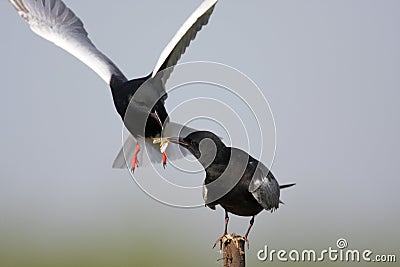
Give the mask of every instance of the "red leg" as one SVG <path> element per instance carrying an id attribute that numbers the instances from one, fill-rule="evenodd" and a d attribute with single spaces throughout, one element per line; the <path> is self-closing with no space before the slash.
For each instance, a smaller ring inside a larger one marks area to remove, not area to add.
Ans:
<path id="1" fill-rule="evenodd" d="M 165 152 L 163 152 L 162 155 L 162 162 L 164 169 L 166 167 L 167 163 L 167 157 Z"/>
<path id="2" fill-rule="evenodd" d="M 133 158 L 132 157 L 132 162 L 131 171 L 134 172 L 135 168 L 138 167 L 138 162 L 139 164 L 137 157 L 138 154 L 140 150 L 140 147 L 138 143 L 136 143 L 136 148 Z"/>

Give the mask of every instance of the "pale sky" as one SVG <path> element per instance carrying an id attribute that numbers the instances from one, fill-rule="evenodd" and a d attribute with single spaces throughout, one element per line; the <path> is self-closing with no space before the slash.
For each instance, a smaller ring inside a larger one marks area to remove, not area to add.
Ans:
<path id="1" fill-rule="evenodd" d="M 256 83 L 270 104 L 276 123 L 277 150 L 272 170 L 279 182 L 296 182 L 297 186 L 282 192 L 283 207 L 272 214 L 265 211 L 258 215 L 250 237 L 250 249 L 247 254 L 248 263 L 255 266 L 266 266 L 256 260 L 256 252 L 267 244 L 275 248 L 316 248 L 333 246 L 339 237 L 346 238 L 351 248 L 370 248 L 381 253 L 398 253 L 400 216 L 399 197 L 400 106 L 398 102 L 400 95 L 400 2 L 395 0 L 257 1 L 219 1 L 208 24 L 198 35 L 179 62 L 200 61 L 219 62 L 240 70 Z M 186 264 L 185 258 L 203 259 L 203 265 L 214 265 L 220 255 L 210 247 L 223 230 L 223 209 L 213 211 L 207 208 L 182 209 L 166 206 L 146 196 L 132 180 L 127 170 L 112 170 L 111 165 L 121 145 L 122 123 L 114 108 L 109 88 L 93 71 L 59 48 L 35 35 L 7 1 L 1 0 L 0 5 L 2 96 L 0 100 L 1 139 L 0 204 L 0 265 L 27 266 L 19 256 L 38 266 L 46 266 L 61 260 L 67 266 L 88 265 L 94 259 L 117 266 L 138 263 L 144 252 L 154 249 L 153 239 L 162 240 L 157 248 L 165 258 L 165 265 L 178 266 Z M 64 1 L 83 21 L 92 41 L 131 78 L 146 75 L 152 70 L 163 48 L 200 1 L 70 1 Z M 250 218 L 241 218 L 232 215 L 229 231 L 244 234 Z M 201 184 L 204 174 L 178 177 Z M 136 174 L 151 181 L 149 173 L 144 166 Z M 173 240 L 174 251 L 166 252 L 169 240 Z M 173 109 L 174 100 L 168 99 L 167 109 Z M 268 151 L 261 161 L 268 161 Z"/>

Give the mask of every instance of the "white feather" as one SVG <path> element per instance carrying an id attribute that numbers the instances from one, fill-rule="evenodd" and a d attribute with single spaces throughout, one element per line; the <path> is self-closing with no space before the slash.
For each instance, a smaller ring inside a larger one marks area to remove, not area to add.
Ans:
<path id="1" fill-rule="evenodd" d="M 123 81 L 127 80 L 120 70 L 116 66 L 113 62 L 98 50 L 90 40 L 82 22 L 61 0 L 10 0 L 11 4 L 15 7 L 21 17 L 28 22 L 33 32 L 47 40 L 62 48 L 83 62 L 99 75 L 108 85 L 112 75 L 118 76 Z"/>
<path id="2" fill-rule="evenodd" d="M 180 28 L 178 31 L 162 52 L 152 73 L 152 77 L 154 78 L 158 72 L 168 68 L 169 69 L 163 73 L 163 83 L 165 83 L 173 69 L 168 67 L 171 67 L 175 65 L 190 43 L 196 36 L 197 32 L 200 31 L 203 26 L 207 24 L 210 17 L 213 11 L 214 7 L 218 0 L 205 0 L 191 15 Z M 163 66 L 163 69 L 160 68 Z"/>

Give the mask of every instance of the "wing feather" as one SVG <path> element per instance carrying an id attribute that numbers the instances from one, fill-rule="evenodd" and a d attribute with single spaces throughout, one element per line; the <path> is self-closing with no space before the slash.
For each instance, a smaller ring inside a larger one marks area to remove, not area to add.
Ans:
<path id="1" fill-rule="evenodd" d="M 83 62 L 100 76 L 105 82 L 109 84 L 112 75 L 119 77 L 121 81 L 128 81 L 122 73 L 111 60 L 98 50 L 90 40 L 82 22 L 61 0 L 9 0 L 22 18 L 29 24 L 32 31 L 47 40 L 62 48 Z"/>
<path id="2" fill-rule="evenodd" d="M 168 70 L 163 72 L 163 76 L 162 79 L 164 84 L 173 70 L 171 67 L 177 64 L 177 62 L 184 53 L 186 49 L 189 45 L 192 40 L 195 39 L 196 35 L 201 29 L 205 25 L 207 24 L 215 6 L 218 0 L 205 0 L 191 15 L 180 28 L 178 31 L 162 52 L 152 73 L 153 79 L 157 74 L 157 73 L 168 68 L 169 68 Z"/>
<path id="3" fill-rule="evenodd" d="M 261 163 L 258 163 L 258 165 L 249 186 L 249 192 L 251 192 L 253 196 L 257 201 L 264 209 L 272 211 L 278 208 L 279 206 L 280 188 L 278 183 L 271 172 Z"/>

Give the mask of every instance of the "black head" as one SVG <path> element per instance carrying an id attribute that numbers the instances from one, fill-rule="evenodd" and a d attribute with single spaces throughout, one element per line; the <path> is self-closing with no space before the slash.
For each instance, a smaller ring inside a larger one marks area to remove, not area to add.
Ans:
<path id="1" fill-rule="evenodd" d="M 208 131 L 197 131 L 190 134 L 184 138 L 179 138 L 176 142 L 190 151 L 199 161 L 203 166 L 207 166 L 215 160 L 221 152 L 225 150 L 226 146 L 225 145 L 218 136 Z"/>

